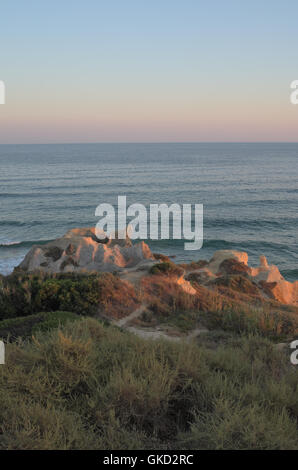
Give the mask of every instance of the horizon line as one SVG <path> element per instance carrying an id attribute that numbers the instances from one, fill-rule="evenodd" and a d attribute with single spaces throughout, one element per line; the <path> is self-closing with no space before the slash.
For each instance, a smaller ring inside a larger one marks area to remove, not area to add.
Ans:
<path id="1" fill-rule="evenodd" d="M 147 144 L 145 145 L 156 144 L 298 144 L 298 141 L 263 141 L 258 141 L 97 141 L 83 142 L 85 141 L 72 142 L 66 141 L 68 142 L 51 142 L 13 143 L 1 143 L 0 141 L 0 146 L 27 145 L 85 145 L 97 145 L 101 144 L 110 145 L 116 145 Z"/>

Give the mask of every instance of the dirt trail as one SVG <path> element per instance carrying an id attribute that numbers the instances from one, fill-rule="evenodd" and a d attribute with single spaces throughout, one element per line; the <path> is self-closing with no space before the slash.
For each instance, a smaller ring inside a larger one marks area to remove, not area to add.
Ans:
<path id="1" fill-rule="evenodd" d="M 152 328 L 148 327 L 148 328 L 133 326 L 129 326 L 129 323 L 133 320 L 137 318 L 146 310 L 147 306 L 143 303 L 142 305 L 132 312 L 132 313 L 125 317 L 113 322 L 114 325 L 127 330 L 131 332 L 144 339 L 159 339 L 163 338 L 169 340 L 169 341 L 180 342 L 184 341 L 189 342 L 196 338 L 198 335 L 203 334 L 208 332 L 208 330 L 204 328 L 197 328 L 192 331 L 187 335 L 183 336 L 179 336 L 168 333 L 160 327 Z M 120 274 L 120 277 L 124 280 L 128 281 L 134 285 L 138 286 L 143 276 L 149 274 L 143 271 L 128 270 Z M 184 279 L 185 275 L 188 274 L 185 269 L 180 279 Z M 191 272 L 198 271 L 195 270 Z"/>
<path id="2" fill-rule="evenodd" d="M 146 310 L 147 306 L 143 304 L 127 316 L 117 321 L 112 322 L 114 325 L 120 328 L 123 328 L 130 332 L 135 334 L 140 337 L 144 339 L 159 339 L 163 338 L 170 341 L 179 342 L 184 341 L 189 342 L 196 338 L 198 335 L 203 334 L 208 332 L 209 330 L 202 328 L 197 328 L 192 331 L 186 336 L 180 336 L 169 334 L 160 327 L 152 328 L 146 328 L 131 326 L 127 326 L 132 320 L 137 318 Z"/>
<path id="3" fill-rule="evenodd" d="M 138 328 L 131 326 L 126 328 L 129 331 L 144 339 L 164 339 L 175 342 L 190 342 L 194 339 L 201 334 L 207 333 L 209 330 L 202 328 L 200 329 L 198 328 L 194 330 L 186 336 L 175 336 L 167 334 L 165 331 L 157 329 L 142 328 Z"/>
<path id="4" fill-rule="evenodd" d="M 127 323 L 136 318 L 140 316 L 146 309 L 146 305 L 143 304 L 126 317 L 122 318 L 114 323 L 116 326 L 120 327 L 124 327 Z"/>

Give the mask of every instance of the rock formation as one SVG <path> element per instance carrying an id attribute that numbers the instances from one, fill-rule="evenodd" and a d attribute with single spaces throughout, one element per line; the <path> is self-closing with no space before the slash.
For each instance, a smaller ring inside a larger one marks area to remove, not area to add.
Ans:
<path id="1" fill-rule="evenodd" d="M 31 272 L 37 270 L 51 273 L 68 272 L 81 272 L 104 271 L 108 272 L 121 271 L 126 268 L 130 268 L 137 267 L 145 263 L 154 264 L 154 258 L 147 244 L 143 242 L 137 243 L 133 245 L 130 239 L 126 235 L 126 239 L 113 239 L 106 237 L 99 239 L 95 234 L 95 228 L 77 228 L 69 231 L 62 237 L 44 245 L 37 245 L 33 246 L 17 269 Z"/>
<path id="2" fill-rule="evenodd" d="M 298 280 L 292 283 L 285 280 L 279 271 L 278 267 L 274 265 L 269 265 L 265 256 L 260 256 L 260 267 L 248 267 L 248 253 L 231 250 L 221 250 L 215 252 L 209 263 L 202 268 L 195 271 L 202 284 L 206 284 L 234 275 L 243 276 L 254 283 L 255 286 L 262 291 L 265 296 L 276 300 L 284 304 L 294 305 L 298 305 Z"/>
<path id="3" fill-rule="evenodd" d="M 33 246 L 17 269 L 30 272 L 35 271 L 42 271 L 50 273 L 83 272 L 120 272 L 124 275 L 128 274 L 132 275 L 137 274 L 137 278 L 148 275 L 148 269 L 153 265 L 164 261 L 161 255 L 153 255 L 148 245 L 143 242 L 133 244 L 126 233 L 123 239 L 119 239 L 117 233 L 109 239 L 103 231 L 99 239 L 96 235 L 94 228 L 78 228 L 69 231 L 62 237 L 44 245 L 37 245 Z M 209 289 L 235 289 L 239 292 L 261 298 L 275 300 L 281 303 L 298 306 L 298 281 L 291 283 L 285 280 L 275 265 L 269 265 L 265 256 L 260 256 L 260 267 L 248 267 L 248 255 L 244 252 L 229 250 L 220 250 L 215 253 L 209 262 L 194 263 L 195 269 L 191 265 L 183 265 L 182 274 L 175 274 L 175 281 L 185 292 L 195 295 L 196 291 L 189 281 L 194 281 L 198 284 Z"/>

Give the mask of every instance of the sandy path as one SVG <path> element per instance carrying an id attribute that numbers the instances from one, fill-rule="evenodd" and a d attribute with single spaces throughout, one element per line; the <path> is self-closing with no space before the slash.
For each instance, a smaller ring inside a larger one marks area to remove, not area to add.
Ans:
<path id="1" fill-rule="evenodd" d="M 209 330 L 201 328 L 201 329 L 198 328 L 194 330 L 186 336 L 176 336 L 170 335 L 165 332 L 161 330 L 155 329 L 151 329 L 138 328 L 131 326 L 126 328 L 128 332 L 129 331 L 144 339 L 153 339 L 155 340 L 160 339 L 164 339 L 175 342 L 190 342 L 194 339 L 201 334 L 207 333 Z"/>
<path id="2" fill-rule="evenodd" d="M 132 326 L 127 326 L 132 320 L 139 317 L 147 308 L 145 304 L 143 304 L 127 316 L 117 321 L 112 322 L 114 325 L 120 328 L 123 328 L 130 332 L 135 334 L 140 337 L 144 339 L 166 339 L 170 341 L 179 342 L 184 341 L 189 342 L 196 338 L 198 335 L 203 334 L 208 332 L 209 330 L 202 328 L 197 328 L 192 331 L 186 336 L 177 336 L 169 334 L 163 330 L 159 327 L 154 329 L 150 328 L 144 328 Z"/>
<path id="3" fill-rule="evenodd" d="M 114 321 L 113 324 L 121 328 L 124 328 L 128 331 L 135 334 L 140 337 L 144 339 L 164 339 L 175 342 L 180 342 L 184 341 L 189 342 L 196 338 L 198 335 L 203 334 L 208 332 L 209 330 L 202 328 L 197 328 L 192 331 L 186 336 L 179 336 L 171 335 L 166 332 L 159 327 L 153 329 L 151 328 L 146 328 L 131 326 L 127 326 L 131 321 L 139 317 L 146 309 L 146 305 L 143 304 L 127 316 L 117 321 Z M 127 271 L 120 274 L 120 277 L 124 280 L 131 282 L 135 286 L 139 285 L 142 277 L 148 275 L 148 273 L 143 271 L 139 271 L 131 270 L 132 271 Z M 185 274 L 189 274 L 184 270 L 183 274 L 180 278 L 184 279 Z M 196 270 L 190 272 L 196 272 Z"/>
<path id="4" fill-rule="evenodd" d="M 127 323 L 136 318 L 140 316 L 146 309 L 146 305 L 143 304 L 138 308 L 132 312 L 132 313 L 125 317 L 120 319 L 120 320 L 114 322 L 115 325 L 119 327 L 124 327 Z"/>

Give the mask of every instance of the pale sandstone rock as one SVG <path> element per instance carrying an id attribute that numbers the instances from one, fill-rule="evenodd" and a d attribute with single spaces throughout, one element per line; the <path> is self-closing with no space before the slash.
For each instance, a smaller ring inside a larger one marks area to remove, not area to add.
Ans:
<path id="1" fill-rule="evenodd" d="M 39 270 L 52 273 L 65 272 L 80 272 L 103 271 L 111 272 L 116 271 L 120 271 L 128 267 L 136 267 L 140 263 L 149 262 L 154 260 L 153 256 L 148 246 L 143 242 L 137 243 L 133 245 L 129 238 L 119 240 L 109 239 L 103 235 L 101 240 L 96 237 L 94 228 L 80 228 L 68 231 L 64 236 L 45 245 L 37 245 L 33 246 L 19 266 L 20 269 L 27 271 Z"/>
<path id="2" fill-rule="evenodd" d="M 218 273 L 220 264 L 224 261 L 224 260 L 233 258 L 247 265 L 248 260 L 248 256 L 246 252 L 241 252 L 233 250 L 219 250 L 214 253 L 214 254 L 209 263 L 207 269 L 213 273 L 216 274 Z"/>
<path id="3" fill-rule="evenodd" d="M 157 262 L 154 258 L 148 245 L 143 242 L 137 243 L 133 245 L 128 236 L 124 239 L 109 239 L 103 232 L 99 240 L 96 235 L 94 228 L 79 228 L 68 231 L 63 237 L 44 245 L 33 246 L 18 268 L 29 272 L 37 270 L 51 273 L 68 272 L 92 272 L 96 271 L 119 272 L 144 270 Z M 249 268 L 247 275 L 252 281 L 266 286 L 265 292 L 276 300 L 285 304 L 298 305 L 298 281 L 291 283 L 285 280 L 278 270 L 277 266 L 269 265 L 265 256 L 260 256 L 260 267 Z M 200 283 L 207 284 L 210 280 L 228 274 L 219 272 L 221 263 L 228 259 L 234 259 L 247 266 L 248 260 L 248 253 L 232 250 L 222 250 L 215 252 L 207 266 L 193 271 L 200 275 Z M 188 294 L 196 294 L 195 290 L 188 281 L 182 276 L 176 281 Z"/>
<path id="4" fill-rule="evenodd" d="M 268 263 L 266 257 L 263 255 L 261 255 L 260 258 L 260 267 L 266 267 L 264 268 L 268 267 Z"/>
<path id="5" fill-rule="evenodd" d="M 258 281 L 275 282 L 279 282 L 283 280 L 285 280 L 279 271 L 278 267 L 274 265 L 268 265 L 267 258 L 263 255 L 261 256 L 260 257 L 260 266 L 256 268 L 251 268 L 251 275 Z"/>
<path id="6" fill-rule="evenodd" d="M 278 267 L 274 265 L 269 265 L 265 256 L 263 254 L 260 258 L 260 267 L 252 267 L 249 274 L 250 279 L 256 282 L 265 282 L 270 284 L 270 291 L 274 299 L 285 304 L 298 305 L 298 280 L 293 283 L 285 280 L 279 271 Z M 210 272 L 219 275 L 219 265 L 226 259 L 235 259 L 247 265 L 248 259 L 247 253 L 230 250 L 222 250 L 215 252 L 207 267 L 202 269 L 207 275 Z"/>

